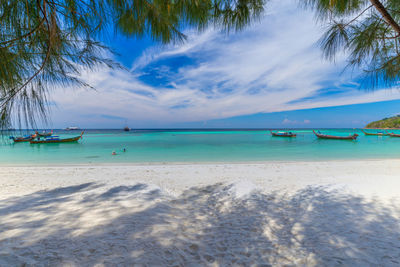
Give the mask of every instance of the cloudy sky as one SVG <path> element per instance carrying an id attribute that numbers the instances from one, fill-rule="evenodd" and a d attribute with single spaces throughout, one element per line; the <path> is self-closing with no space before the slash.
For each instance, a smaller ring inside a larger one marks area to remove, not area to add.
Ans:
<path id="1" fill-rule="evenodd" d="M 263 19 L 241 32 L 228 35 L 211 28 L 201 33 L 187 31 L 188 41 L 179 45 L 161 46 L 147 39 L 131 40 L 118 36 L 108 42 L 121 55 L 114 57 L 128 69 L 124 70 L 103 69 L 82 73 L 83 78 L 97 90 L 63 88 L 53 92 L 52 127 L 59 128 L 74 125 L 87 128 L 122 128 L 126 123 L 133 128 L 164 128 L 221 127 L 225 128 L 248 127 L 362 127 L 369 121 L 400 113 L 400 92 L 395 89 L 388 90 L 382 89 L 373 91 L 362 89 L 358 72 L 343 72 L 346 57 L 338 57 L 335 63 L 324 61 L 317 43 L 324 29 L 315 22 L 313 14 L 300 8 L 292 0 L 270 1 Z"/>

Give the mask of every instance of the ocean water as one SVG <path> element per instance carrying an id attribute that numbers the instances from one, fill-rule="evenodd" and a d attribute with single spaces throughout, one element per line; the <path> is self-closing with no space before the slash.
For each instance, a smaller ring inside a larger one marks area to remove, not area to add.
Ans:
<path id="1" fill-rule="evenodd" d="M 120 130 L 86 130 L 82 140 L 77 143 L 45 144 L 13 143 L 7 136 L 3 136 L 0 146 L 0 165 L 9 165 L 87 164 L 110 163 L 151 163 L 174 162 L 245 162 L 268 161 L 315 161 L 353 159 L 371 159 L 400 158 L 400 138 L 391 137 L 365 136 L 361 131 L 352 129 L 319 129 L 322 133 L 345 136 L 351 133 L 357 133 L 361 136 L 355 141 L 341 140 L 322 140 L 317 138 L 310 129 L 296 129 L 297 137 L 293 138 L 272 137 L 268 130 L 135 130 L 128 132 Z M 79 135 L 81 131 L 73 131 L 53 130 L 59 137 L 70 137 Z M 118 155 L 112 156 L 114 150 Z M 126 152 L 122 152 L 125 147 Z"/>

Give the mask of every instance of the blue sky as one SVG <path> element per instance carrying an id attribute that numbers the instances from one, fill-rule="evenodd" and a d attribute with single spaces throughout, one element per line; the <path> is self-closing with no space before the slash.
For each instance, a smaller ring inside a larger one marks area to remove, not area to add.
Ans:
<path id="1" fill-rule="evenodd" d="M 75 125 L 86 128 L 121 128 L 127 123 L 133 128 L 219 127 L 223 128 L 294 127 L 362 127 L 370 121 L 400 113 L 400 93 L 397 89 L 368 91 L 360 85 L 359 72 L 342 72 L 346 64 L 344 55 L 339 55 L 335 63 L 323 60 L 317 42 L 323 31 L 311 12 L 301 9 L 288 0 L 274 0 L 268 3 L 263 19 L 239 33 L 226 34 L 211 28 L 199 33 L 187 29 L 188 41 L 182 44 L 162 46 L 148 39 L 134 40 L 116 36 L 105 42 L 119 53 L 114 59 L 126 66 L 126 70 L 113 70 L 102 68 L 82 73 L 82 78 L 97 89 L 60 88 L 53 93 L 52 127 L 57 128 Z"/>

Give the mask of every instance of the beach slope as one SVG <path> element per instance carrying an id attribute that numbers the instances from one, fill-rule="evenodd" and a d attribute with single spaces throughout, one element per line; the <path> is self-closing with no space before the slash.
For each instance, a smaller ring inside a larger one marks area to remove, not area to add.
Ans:
<path id="1" fill-rule="evenodd" d="M 395 160 L 365 161 L 295 162 L 271 162 L 248 164 L 177 164 L 155 165 L 93 166 L 7 167 L 0 167 L 0 266 L 96 266 L 169 265 L 173 266 L 196 265 L 215 266 L 285 265 L 310 266 L 399 266 L 400 260 L 400 160 Z"/>

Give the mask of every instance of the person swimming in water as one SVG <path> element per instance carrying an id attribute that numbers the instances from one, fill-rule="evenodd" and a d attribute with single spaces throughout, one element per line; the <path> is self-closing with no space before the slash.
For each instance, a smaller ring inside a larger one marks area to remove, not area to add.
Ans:
<path id="1" fill-rule="evenodd" d="M 113 150 L 112 155 L 116 155 L 118 154 L 114 151 Z"/>

